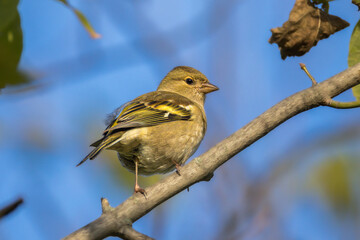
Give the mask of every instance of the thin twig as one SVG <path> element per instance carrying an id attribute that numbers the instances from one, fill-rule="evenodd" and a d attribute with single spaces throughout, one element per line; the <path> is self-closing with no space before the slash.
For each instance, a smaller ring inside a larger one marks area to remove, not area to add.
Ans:
<path id="1" fill-rule="evenodd" d="M 107 199 L 105 198 L 101 198 L 102 212 L 103 214 L 112 211 L 110 210 L 114 210 L 113 209 L 110 205 Z"/>
<path id="2" fill-rule="evenodd" d="M 342 109 L 348 109 L 360 107 L 360 100 L 349 102 L 344 102 L 336 101 L 330 98 L 326 103 L 325 105 L 333 108 Z"/>
<path id="3" fill-rule="evenodd" d="M 121 227 L 117 235 L 116 236 L 123 238 L 121 239 L 130 240 L 154 240 L 154 239 L 144 234 L 140 233 L 135 230 L 130 226 L 124 226 L 122 227 Z"/>
<path id="4" fill-rule="evenodd" d="M 0 210 L 0 219 L 14 211 L 17 207 L 23 203 L 23 199 L 22 198 L 18 198 L 18 199 L 5 207 L 1 209 Z"/>
<path id="5" fill-rule="evenodd" d="M 317 85 L 317 82 L 314 78 L 309 72 L 307 69 L 305 64 L 301 63 L 299 64 L 301 68 L 304 72 L 305 72 L 312 82 L 313 87 L 314 86 Z"/>

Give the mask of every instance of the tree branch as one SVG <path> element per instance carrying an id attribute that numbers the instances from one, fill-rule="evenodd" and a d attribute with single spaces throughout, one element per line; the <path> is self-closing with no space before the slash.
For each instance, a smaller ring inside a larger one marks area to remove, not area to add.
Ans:
<path id="1" fill-rule="evenodd" d="M 282 123 L 300 113 L 322 105 L 326 105 L 326 99 L 332 98 L 360 83 L 360 63 L 332 77 L 325 81 L 295 94 L 285 99 L 271 108 L 243 127 L 216 145 L 200 156 L 194 159 L 182 168 L 181 177 L 174 173 L 146 189 L 148 198 L 146 199 L 140 194 L 135 194 L 115 208 L 111 208 L 104 200 L 103 209 L 106 209 L 99 218 L 64 238 L 65 240 L 76 239 L 102 239 L 109 236 L 119 236 L 118 232 L 125 226 L 130 228 L 133 223 L 157 206 L 178 193 L 198 182 L 210 179 L 215 170 L 235 155 L 252 144 L 278 126 Z M 142 239 L 134 234 L 127 239 Z"/>
<path id="2" fill-rule="evenodd" d="M 359 99 L 355 101 L 349 102 L 345 102 L 335 101 L 329 97 L 324 101 L 323 105 L 325 105 L 333 108 L 344 109 L 356 108 L 360 107 L 360 101 Z M 314 78 L 307 69 L 305 64 L 301 63 L 300 64 L 301 69 L 305 72 L 312 82 L 312 84 L 313 86 L 317 84 L 316 80 Z"/>
<path id="3" fill-rule="evenodd" d="M 154 239 L 143 234 L 138 232 L 131 227 L 132 226 L 128 226 L 124 225 L 126 226 L 122 226 L 119 231 L 117 236 L 123 239 L 128 240 L 154 240 Z"/>

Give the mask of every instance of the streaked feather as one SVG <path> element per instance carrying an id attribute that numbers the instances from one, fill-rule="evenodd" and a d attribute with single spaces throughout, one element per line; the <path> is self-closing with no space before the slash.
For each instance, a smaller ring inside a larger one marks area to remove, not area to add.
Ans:
<path id="1" fill-rule="evenodd" d="M 88 159 L 94 159 L 102 150 L 107 148 L 116 143 L 122 135 L 122 132 L 134 128 L 153 126 L 168 122 L 179 121 L 190 121 L 192 116 L 191 108 L 186 107 L 193 103 L 188 99 L 175 93 L 160 91 L 156 91 L 141 96 L 125 104 L 118 108 L 112 113 L 108 115 L 106 122 L 108 125 L 103 134 L 103 137 L 90 145 L 96 147 L 76 166 L 80 165 Z"/>
<path id="2" fill-rule="evenodd" d="M 123 130 L 131 128 L 153 126 L 163 123 L 168 122 L 180 120 L 190 120 L 191 116 L 191 111 L 184 107 L 167 100 L 166 101 L 162 100 L 163 101 L 152 101 L 148 102 L 134 101 L 124 107 L 117 118 L 111 122 L 107 129 L 104 132 L 104 136 L 115 130 Z"/>

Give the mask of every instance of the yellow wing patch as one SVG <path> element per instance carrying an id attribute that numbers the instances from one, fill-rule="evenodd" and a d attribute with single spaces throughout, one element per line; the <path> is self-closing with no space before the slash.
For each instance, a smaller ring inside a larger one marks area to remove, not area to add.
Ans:
<path id="1" fill-rule="evenodd" d="M 109 126 L 104 132 L 104 135 L 114 130 L 119 129 L 117 130 L 132 128 L 143 127 L 148 126 L 152 126 L 167 122 L 182 120 L 191 120 L 191 113 L 190 109 L 186 106 L 176 104 L 170 101 L 152 101 L 150 102 L 133 102 L 123 108 L 123 109 L 119 115 Z"/>
<path id="2" fill-rule="evenodd" d="M 157 102 L 153 101 L 146 105 L 148 106 L 161 111 L 167 112 L 170 114 L 172 114 L 180 116 L 190 116 L 190 111 L 183 107 L 172 103 L 173 102 L 167 101 Z"/>

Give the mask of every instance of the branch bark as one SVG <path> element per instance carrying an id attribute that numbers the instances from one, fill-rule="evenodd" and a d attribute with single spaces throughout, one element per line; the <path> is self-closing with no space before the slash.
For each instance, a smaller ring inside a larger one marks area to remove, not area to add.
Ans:
<path id="1" fill-rule="evenodd" d="M 135 194 L 115 208 L 111 208 L 106 200 L 102 200 L 104 213 L 97 219 L 66 237 L 64 239 L 68 240 L 75 239 L 102 239 L 109 236 L 117 236 L 124 237 L 119 235 L 119 231 L 125 227 L 131 228 L 132 223 L 136 221 L 157 206 L 173 196 L 194 184 L 201 181 L 209 181 L 216 169 L 235 155 L 269 133 L 272 130 L 284 122 L 300 113 L 322 105 L 327 105 L 327 99 L 332 98 L 360 83 L 360 62 L 354 66 L 330 78 L 325 81 L 295 94 L 283 100 L 231 135 L 217 144 L 202 155 L 194 159 L 182 168 L 181 177 L 174 173 L 146 189 L 148 198 L 146 199 L 140 194 Z M 134 231 L 133 234 L 126 236 L 125 239 L 146 239 L 144 234 L 138 235 Z"/>

